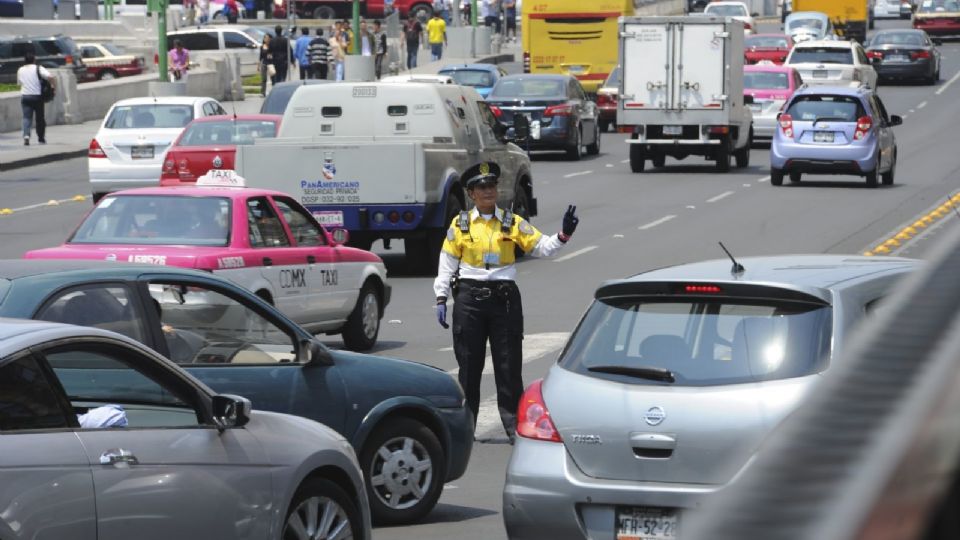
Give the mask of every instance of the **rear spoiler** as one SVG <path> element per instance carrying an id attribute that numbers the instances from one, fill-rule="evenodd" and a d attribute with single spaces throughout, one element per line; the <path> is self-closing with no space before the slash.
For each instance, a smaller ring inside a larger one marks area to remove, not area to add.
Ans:
<path id="1" fill-rule="evenodd" d="M 755 300 L 796 302 L 828 307 L 830 303 L 828 298 L 801 291 L 795 289 L 775 286 L 718 281 L 683 280 L 681 281 L 652 282 L 644 281 L 618 281 L 608 282 L 600 286 L 595 293 L 595 299 L 635 296 L 658 297 L 675 297 L 680 296 L 702 298 L 731 298 Z"/>

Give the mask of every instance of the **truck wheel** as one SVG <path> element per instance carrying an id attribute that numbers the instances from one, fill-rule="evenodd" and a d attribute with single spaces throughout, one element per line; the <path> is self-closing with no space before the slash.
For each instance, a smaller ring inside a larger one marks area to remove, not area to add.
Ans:
<path id="1" fill-rule="evenodd" d="M 745 168 L 749 166 L 750 160 L 750 150 L 753 144 L 753 131 L 751 127 L 748 135 L 747 144 L 742 148 L 735 151 L 736 168 Z"/>
<path id="2" fill-rule="evenodd" d="M 319 6 L 313 10 L 312 14 L 314 19 L 323 19 L 327 20 L 336 18 L 336 11 L 332 7 L 328 6 Z"/>
<path id="3" fill-rule="evenodd" d="M 729 172 L 731 164 L 731 156 L 730 141 L 727 137 L 723 137 L 718 147 L 716 157 L 716 171 L 724 173 Z"/>
<path id="4" fill-rule="evenodd" d="M 574 144 L 566 148 L 566 152 L 568 160 L 575 161 L 579 161 L 582 157 L 582 149 L 583 149 L 581 128 L 578 126 L 575 131 L 575 139 Z"/>
<path id="5" fill-rule="evenodd" d="M 601 141 L 601 131 L 599 125 L 595 125 L 594 132 L 595 137 L 594 142 L 586 147 L 587 153 L 589 155 L 597 155 L 600 153 Z"/>
<path id="6" fill-rule="evenodd" d="M 771 168 L 770 173 L 770 181 L 773 186 L 780 186 L 783 184 L 784 174 L 783 170 L 774 168 Z"/>
<path id="7" fill-rule="evenodd" d="M 646 154 L 643 145 L 639 144 L 630 144 L 630 168 L 633 173 L 639 173 L 643 172 L 645 164 Z"/>
<path id="8" fill-rule="evenodd" d="M 378 335 L 382 311 L 381 302 L 377 289 L 368 281 L 362 286 L 355 306 L 341 332 L 345 347 L 350 350 L 359 352 L 369 350 L 375 345 Z"/>

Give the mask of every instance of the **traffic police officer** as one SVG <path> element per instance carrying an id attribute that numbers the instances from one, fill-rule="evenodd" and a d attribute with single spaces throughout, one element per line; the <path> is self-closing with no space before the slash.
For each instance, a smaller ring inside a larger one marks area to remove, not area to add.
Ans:
<path id="1" fill-rule="evenodd" d="M 512 444 L 516 427 L 516 412 L 523 389 L 521 372 L 522 364 L 523 315 L 520 293 L 516 285 L 515 247 L 534 256 L 551 256 L 561 249 L 575 230 L 578 223 L 575 206 L 570 206 L 563 217 L 562 233 L 547 237 L 521 217 L 496 206 L 500 168 L 493 162 L 473 166 L 463 173 L 468 195 L 476 207 L 453 218 L 440 254 L 438 275 L 434 283 L 437 319 L 441 326 L 447 328 L 447 300 L 453 292 L 455 302 L 452 315 L 454 352 L 459 366 L 458 378 L 475 421 L 479 411 L 480 385 L 485 360 L 486 344 L 490 340 L 499 411 L 503 425 Z"/>

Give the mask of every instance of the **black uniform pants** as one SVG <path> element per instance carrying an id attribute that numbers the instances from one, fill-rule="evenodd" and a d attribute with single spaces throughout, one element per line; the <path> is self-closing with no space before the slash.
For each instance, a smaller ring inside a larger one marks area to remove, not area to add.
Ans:
<path id="1" fill-rule="evenodd" d="M 523 317 L 520 292 L 513 281 L 494 281 L 490 282 L 462 280 L 455 298 L 452 321 L 454 350 L 459 367 L 458 379 L 465 393 L 467 405 L 473 413 L 475 426 L 480 404 L 480 388 L 488 340 L 490 345 L 500 417 L 508 437 L 512 440 L 516 429 L 516 416 L 518 404 L 523 391 L 522 366 Z"/>

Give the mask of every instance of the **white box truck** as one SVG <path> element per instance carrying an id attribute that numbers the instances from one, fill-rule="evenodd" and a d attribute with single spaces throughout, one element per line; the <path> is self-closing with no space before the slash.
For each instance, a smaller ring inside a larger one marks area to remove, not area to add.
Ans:
<path id="1" fill-rule="evenodd" d="M 632 172 L 642 172 L 648 158 L 656 168 L 663 166 L 666 156 L 682 159 L 692 155 L 700 155 L 715 161 L 718 172 L 728 172 L 733 156 L 738 167 L 748 167 L 752 133 L 752 116 L 748 105 L 753 99 L 743 93 L 744 31 L 743 22 L 724 17 L 693 16 L 670 17 L 624 17 L 620 19 L 620 58 L 622 71 L 617 121 L 620 131 L 630 133 L 630 164 Z"/>

